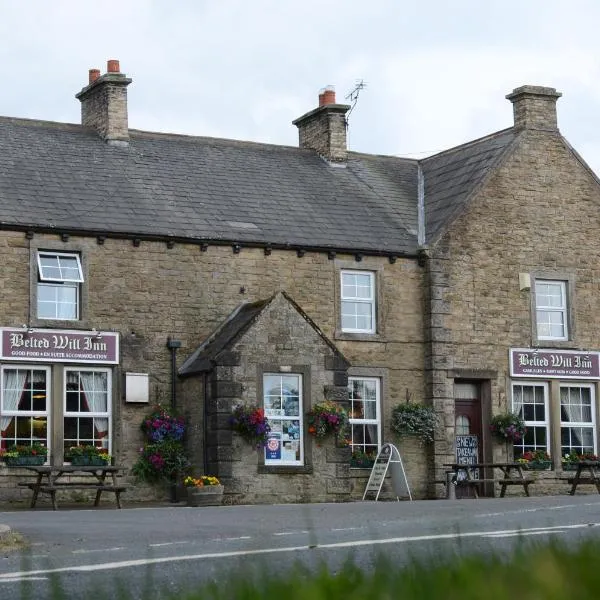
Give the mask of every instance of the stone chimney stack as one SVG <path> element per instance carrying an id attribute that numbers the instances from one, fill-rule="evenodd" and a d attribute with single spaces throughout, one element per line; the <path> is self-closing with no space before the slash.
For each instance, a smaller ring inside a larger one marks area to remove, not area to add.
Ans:
<path id="1" fill-rule="evenodd" d="M 128 127 L 127 92 L 127 86 L 133 81 L 122 72 L 121 74 L 118 60 L 107 60 L 107 73 L 101 76 L 99 69 L 89 69 L 89 83 L 75 96 L 81 101 L 82 119 L 82 126 L 94 128 L 103 139 L 110 143 L 127 143 L 129 138 Z"/>
<path id="2" fill-rule="evenodd" d="M 319 106 L 292 122 L 299 128 L 299 147 L 314 150 L 327 160 L 331 162 L 343 162 L 347 160 L 346 120 L 345 116 L 351 105 L 337 104 L 333 86 L 329 86 L 319 92 Z"/>
<path id="3" fill-rule="evenodd" d="M 513 90 L 514 91 L 505 97 L 513 103 L 514 123 L 514 128 L 520 128 L 544 130 L 558 130 L 557 121 L 556 100 L 563 95 L 554 88 L 528 85 L 524 85 Z"/>

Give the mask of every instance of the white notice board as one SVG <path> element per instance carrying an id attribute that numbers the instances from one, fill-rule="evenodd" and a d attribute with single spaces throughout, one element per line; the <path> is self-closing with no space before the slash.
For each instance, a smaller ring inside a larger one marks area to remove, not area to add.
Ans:
<path id="1" fill-rule="evenodd" d="M 375 500 L 378 500 L 386 476 L 389 469 L 392 479 L 392 486 L 397 499 L 408 496 L 410 501 L 412 498 L 400 454 L 397 448 L 392 444 L 386 443 L 381 447 L 374 464 L 362 499 L 365 500 L 369 494 L 375 494 Z"/>

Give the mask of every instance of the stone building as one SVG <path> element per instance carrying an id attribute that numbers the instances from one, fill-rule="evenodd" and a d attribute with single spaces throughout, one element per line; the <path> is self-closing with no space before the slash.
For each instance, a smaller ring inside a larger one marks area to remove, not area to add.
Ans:
<path id="1" fill-rule="evenodd" d="M 82 125 L 0 117 L 0 243 L 4 261 L 0 270 L 2 335 L 0 417 L 1 447 L 40 440 L 50 448 L 49 462 L 61 465 L 68 446 L 89 443 L 106 447 L 120 465 L 133 466 L 142 440 L 140 424 L 152 404 L 174 404 L 188 420 L 187 445 L 196 473 L 215 474 L 224 481 L 228 502 L 342 501 L 361 497 L 369 470 L 351 468 L 350 451 L 376 452 L 385 441 L 399 445 L 413 497 L 426 498 L 444 493 L 433 485 L 453 459 L 456 434 L 478 435 L 480 458 L 492 459 L 543 445 L 555 458 L 570 450 L 596 449 L 599 327 L 595 320 L 598 282 L 595 231 L 600 188 L 594 175 L 557 130 L 555 89 L 525 86 L 507 96 L 514 106 L 515 126 L 420 161 L 347 151 L 345 106 L 328 87 L 319 96 L 319 106 L 294 121 L 299 131 L 299 148 L 132 130 L 128 127 L 127 92 L 131 80 L 110 60 L 105 75 L 91 69 L 88 83 L 77 95 L 82 107 Z M 429 448 L 394 436 L 390 428 L 392 408 L 405 401 L 433 405 L 439 417 L 435 443 Z M 350 448 L 313 439 L 307 429 L 306 412 L 324 397 L 344 403 L 351 413 Z M 277 441 L 271 454 L 249 447 L 229 427 L 229 414 L 239 403 L 265 405 Z M 487 433 L 491 415 L 515 408 L 529 420 L 530 436 L 514 450 L 496 444 Z M 0 466 L 0 485 L 5 498 L 19 499 L 16 472 Z M 141 500 L 154 492 L 138 484 L 127 495 Z M 549 491 L 561 467 L 557 459 L 546 476 Z"/>

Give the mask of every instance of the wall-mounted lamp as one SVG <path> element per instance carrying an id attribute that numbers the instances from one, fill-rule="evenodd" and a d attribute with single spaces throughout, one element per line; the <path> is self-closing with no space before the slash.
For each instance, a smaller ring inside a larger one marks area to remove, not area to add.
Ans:
<path id="1" fill-rule="evenodd" d="M 25 331 L 25 335 L 30 335 L 34 333 L 34 329 L 26 324 L 24 324 L 21 326 Z"/>
<path id="2" fill-rule="evenodd" d="M 93 339 L 98 341 L 102 339 L 102 333 L 96 330 L 96 328 L 93 328 L 92 331 L 93 335 Z"/>

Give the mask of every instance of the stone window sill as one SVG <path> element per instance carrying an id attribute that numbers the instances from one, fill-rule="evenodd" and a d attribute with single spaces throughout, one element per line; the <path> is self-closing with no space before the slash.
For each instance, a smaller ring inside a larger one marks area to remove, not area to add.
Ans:
<path id="1" fill-rule="evenodd" d="M 313 469 L 311 465 L 295 466 L 287 466 L 265 465 L 258 465 L 258 474 L 288 474 L 292 475 L 303 474 L 313 474 Z"/>
<path id="2" fill-rule="evenodd" d="M 344 341 L 357 341 L 380 342 L 385 342 L 387 341 L 384 335 L 376 333 L 371 334 L 367 333 L 352 333 L 344 332 L 340 330 L 336 330 L 334 333 L 334 339 Z"/>

